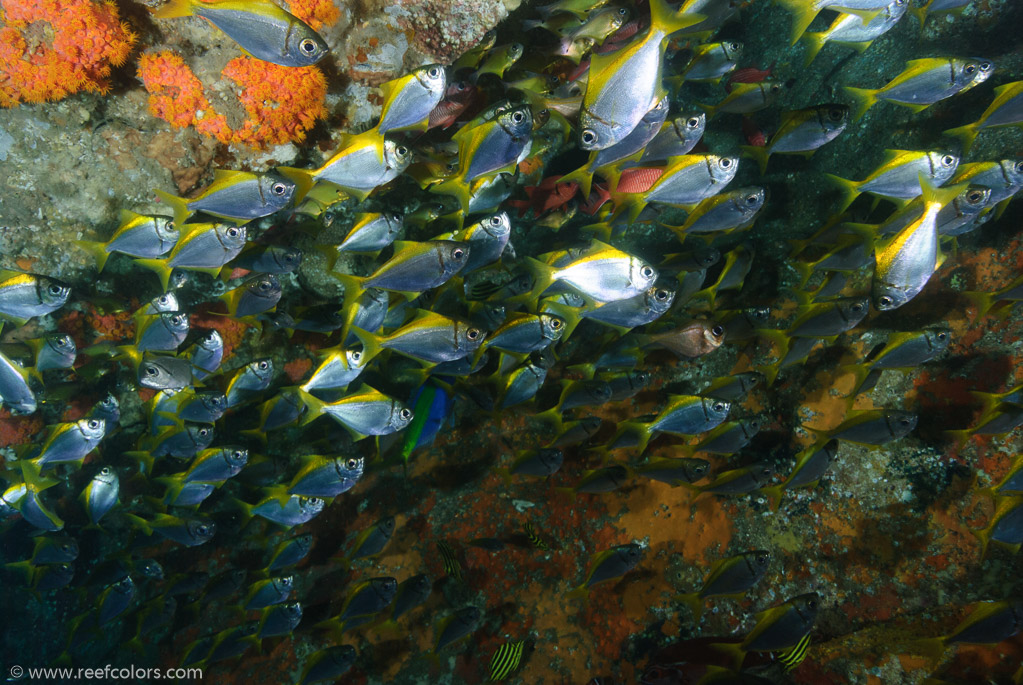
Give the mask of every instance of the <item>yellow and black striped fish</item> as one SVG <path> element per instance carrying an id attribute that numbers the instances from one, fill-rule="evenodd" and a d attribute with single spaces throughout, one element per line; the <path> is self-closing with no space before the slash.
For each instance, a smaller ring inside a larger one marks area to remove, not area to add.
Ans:
<path id="1" fill-rule="evenodd" d="M 446 574 L 456 579 L 460 580 L 462 576 L 462 570 L 461 565 L 453 548 L 444 540 L 437 541 L 437 547 L 442 557 L 444 570 Z"/>
<path id="2" fill-rule="evenodd" d="M 537 534 L 531 522 L 527 521 L 523 525 L 523 530 L 526 536 L 533 545 L 539 549 L 546 551 L 551 551 L 551 546 L 538 534 Z"/>
<path id="3" fill-rule="evenodd" d="M 506 643 L 498 647 L 492 658 L 490 666 L 490 680 L 495 682 L 503 679 L 509 676 L 520 664 L 523 652 L 525 641 L 514 642 Z"/>
<path id="4" fill-rule="evenodd" d="M 808 632 L 798 643 L 791 647 L 778 653 L 777 659 L 784 667 L 784 672 L 788 673 L 796 669 L 805 658 L 810 642 L 810 636 Z"/>

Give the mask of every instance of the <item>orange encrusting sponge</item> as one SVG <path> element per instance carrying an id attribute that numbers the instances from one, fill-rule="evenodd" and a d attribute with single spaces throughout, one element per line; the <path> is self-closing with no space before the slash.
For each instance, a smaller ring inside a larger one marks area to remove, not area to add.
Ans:
<path id="1" fill-rule="evenodd" d="M 57 100 L 80 91 L 107 93 L 110 88 L 109 78 L 112 67 L 123 65 L 135 45 L 136 36 L 120 19 L 116 5 L 112 2 L 95 2 L 91 0 L 0 0 L 3 24 L 0 28 L 0 106 L 10 108 L 20 104 Z"/>
<path id="2" fill-rule="evenodd" d="M 165 51 L 141 56 L 138 75 L 149 93 L 149 110 L 153 115 L 166 121 L 177 129 L 192 125 L 200 132 L 224 143 L 239 143 L 258 148 L 290 142 L 300 142 L 318 119 L 325 118 L 326 79 L 316 67 L 283 67 L 248 57 L 239 57 L 229 61 L 221 73 L 241 88 L 238 97 L 248 116 L 238 128 L 231 129 L 225 115 L 216 112 L 204 93 L 203 85 L 178 54 Z"/>

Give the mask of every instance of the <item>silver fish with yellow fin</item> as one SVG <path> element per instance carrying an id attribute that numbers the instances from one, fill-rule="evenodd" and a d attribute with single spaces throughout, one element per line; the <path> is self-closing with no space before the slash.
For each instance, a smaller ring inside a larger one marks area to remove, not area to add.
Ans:
<path id="1" fill-rule="evenodd" d="M 288 67 L 304 67 L 317 63 L 329 52 L 329 48 L 320 36 L 306 23 L 269 0 L 172 0 L 155 11 L 154 16 L 162 19 L 192 16 L 198 16 L 207 20 L 235 41 L 249 54 L 258 59 Z"/>
<path id="2" fill-rule="evenodd" d="M 650 0 L 651 16 L 650 27 L 640 36 L 619 50 L 604 54 L 594 55 L 591 59 L 589 76 L 579 116 L 580 148 L 590 151 L 604 149 L 619 142 L 632 132 L 646 113 L 665 95 L 661 81 L 665 47 L 670 34 L 697 23 L 702 16 L 676 13 L 664 0 Z"/>

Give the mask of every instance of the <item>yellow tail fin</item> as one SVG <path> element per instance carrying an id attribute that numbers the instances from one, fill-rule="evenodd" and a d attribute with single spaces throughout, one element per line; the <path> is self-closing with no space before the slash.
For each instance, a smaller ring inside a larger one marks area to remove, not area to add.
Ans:
<path id="1" fill-rule="evenodd" d="M 766 147 L 750 146 L 745 146 L 739 146 L 743 154 L 754 159 L 759 166 L 761 175 L 765 175 L 770 155 L 770 153 Z"/>
<path id="2" fill-rule="evenodd" d="M 672 9 L 665 0 L 650 0 L 651 26 L 663 30 L 666 36 L 699 23 L 705 19 L 705 15 L 679 13 Z"/>
<path id="3" fill-rule="evenodd" d="M 878 100 L 877 94 L 879 91 L 875 89 L 863 89 L 851 87 L 842 87 L 847 95 L 855 101 L 852 120 L 855 121 L 860 119 Z"/>
<path id="4" fill-rule="evenodd" d="M 974 123 L 944 131 L 944 134 L 956 137 L 961 140 L 964 154 L 968 152 L 972 146 L 978 134 L 978 126 Z"/>
<path id="5" fill-rule="evenodd" d="M 778 0 L 779 4 L 789 10 L 793 15 L 793 26 L 791 36 L 791 45 L 795 45 L 816 17 L 820 10 L 813 3 L 806 0 Z"/>
<path id="6" fill-rule="evenodd" d="M 840 214 L 846 210 L 855 200 L 861 193 L 859 189 L 859 183 L 831 174 L 823 174 L 826 178 L 836 185 L 838 189 L 842 191 L 843 195 L 840 205 L 836 214 Z"/>
<path id="7" fill-rule="evenodd" d="M 297 206 L 309 192 L 315 183 L 313 177 L 315 172 L 311 170 L 288 167 L 277 167 L 277 171 L 296 184 L 296 188 L 294 198 L 294 204 Z"/>
<path id="8" fill-rule="evenodd" d="M 153 191 L 162 201 L 170 206 L 174 213 L 174 221 L 177 226 L 182 226 L 185 222 L 193 213 L 187 206 L 188 200 L 171 194 L 159 189 Z"/>
<path id="9" fill-rule="evenodd" d="M 75 243 L 80 247 L 85 250 L 95 259 L 98 273 L 102 272 L 111 253 L 106 250 L 106 244 L 101 242 L 94 241 L 76 240 Z"/>
<path id="10" fill-rule="evenodd" d="M 809 66 L 828 41 L 826 33 L 806 33 L 801 37 L 806 47 L 806 51 L 805 66 Z"/>

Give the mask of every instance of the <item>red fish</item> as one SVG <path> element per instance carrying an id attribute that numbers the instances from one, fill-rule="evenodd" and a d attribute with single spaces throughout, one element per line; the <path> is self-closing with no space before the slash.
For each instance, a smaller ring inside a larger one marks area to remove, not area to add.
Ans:
<path id="1" fill-rule="evenodd" d="M 584 204 L 579 207 L 579 211 L 585 214 L 592 216 L 596 214 L 602 206 L 610 200 L 610 193 L 605 185 L 600 183 L 594 183 L 591 187 L 591 192 Z"/>
<path id="2" fill-rule="evenodd" d="M 646 20 L 635 19 L 625 24 L 607 38 L 602 46 L 598 46 L 594 51 L 599 54 L 614 51 L 621 47 L 630 39 L 639 32 L 646 22 Z"/>
<path id="3" fill-rule="evenodd" d="M 640 167 L 627 169 L 623 171 L 616 189 L 617 193 L 638 193 L 645 192 L 664 174 L 664 168 L 654 167 Z"/>
<path id="4" fill-rule="evenodd" d="M 512 206 L 518 208 L 520 217 L 524 215 L 528 209 L 532 209 L 535 216 L 539 217 L 545 213 L 563 208 L 577 193 L 579 186 L 577 182 L 557 183 L 561 176 L 545 177 L 538 186 L 525 186 L 525 191 L 529 199 L 507 202 Z"/>
<path id="5" fill-rule="evenodd" d="M 458 120 L 474 102 L 478 91 L 475 86 L 469 85 L 462 82 L 458 82 L 449 86 L 446 92 L 445 99 L 440 102 L 430 114 L 428 128 L 432 129 L 437 127 L 448 128 Z"/>
<path id="6" fill-rule="evenodd" d="M 762 131 L 751 116 L 744 116 L 742 120 L 742 131 L 746 141 L 751 146 L 758 147 L 762 147 L 766 146 L 766 137 Z"/>
<path id="7" fill-rule="evenodd" d="M 770 77 L 777 62 L 773 62 L 766 70 L 762 70 L 752 67 L 748 67 L 736 70 L 730 74 L 725 84 L 726 92 L 730 92 L 732 83 L 760 83 Z"/>

